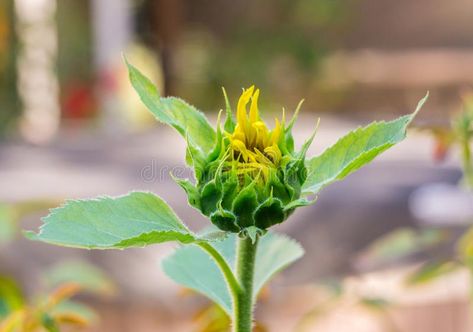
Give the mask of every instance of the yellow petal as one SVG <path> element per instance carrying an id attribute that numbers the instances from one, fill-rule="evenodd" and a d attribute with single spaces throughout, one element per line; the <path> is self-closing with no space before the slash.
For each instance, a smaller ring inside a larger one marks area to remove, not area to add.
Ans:
<path id="1" fill-rule="evenodd" d="M 237 109 L 237 122 L 240 126 L 241 129 L 245 130 L 247 126 L 248 119 L 247 115 L 246 106 L 248 103 L 253 93 L 254 87 L 255 86 L 251 86 L 251 87 L 245 90 L 240 97 L 238 102 Z"/>
<path id="2" fill-rule="evenodd" d="M 231 142 L 233 150 L 240 153 L 245 161 L 248 161 L 249 159 L 249 152 L 246 147 L 246 146 L 242 141 L 234 139 Z"/>
<path id="3" fill-rule="evenodd" d="M 258 150 L 256 150 L 258 159 L 257 157 L 258 162 L 262 164 L 271 165 L 272 163 L 273 162 L 261 152 Z"/>
<path id="4" fill-rule="evenodd" d="M 252 124 L 252 126 L 256 132 L 256 141 L 255 145 L 258 147 L 263 148 L 269 143 L 268 140 L 269 136 L 268 134 L 268 130 L 264 122 L 260 121 L 258 121 Z"/>
<path id="5" fill-rule="evenodd" d="M 259 89 L 256 89 L 251 99 L 250 114 L 249 112 L 250 118 L 250 123 L 254 123 L 259 120 L 258 100 L 260 91 Z"/>
<path id="6" fill-rule="evenodd" d="M 252 86 L 243 92 L 239 99 L 237 107 L 237 124 L 234 129 L 233 133 L 225 133 L 230 143 L 227 154 L 228 157 L 223 165 L 227 168 L 235 169 L 238 174 L 248 174 L 253 177 L 256 182 L 260 180 L 264 181 L 268 179 L 271 172 L 277 168 L 282 158 L 278 143 L 284 129 L 285 117 L 285 112 L 283 109 L 283 124 L 276 118 L 274 129 L 270 131 L 267 126 L 260 118 L 258 104 L 260 90 Z M 247 105 L 251 101 L 249 112 L 247 112 Z"/>
<path id="7" fill-rule="evenodd" d="M 271 159 L 274 164 L 278 164 L 281 159 L 282 156 L 278 146 L 275 143 L 274 145 L 267 147 L 264 150 L 265 154 Z"/>
<path id="8" fill-rule="evenodd" d="M 239 125 L 237 125 L 234 132 L 231 136 L 232 139 L 236 139 L 241 141 L 244 142 L 245 142 L 246 138 L 244 137 L 246 137 L 243 130 L 241 129 Z"/>

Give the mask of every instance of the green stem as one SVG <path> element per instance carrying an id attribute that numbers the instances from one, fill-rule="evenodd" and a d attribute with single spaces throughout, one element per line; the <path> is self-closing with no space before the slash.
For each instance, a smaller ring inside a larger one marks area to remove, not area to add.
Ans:
<path id="1" fill-rule="evenodd" d="M 235 302 L 238 296 L 241 291 L 240 286 L 231 268 L 226 261 L 222 256 L 213 246 L 206 242 L 199 242 L 198 245 L 208 253 L 214 260 L 217 265 L 220 269 L 226 281 L 230 291 L 232 297 L 234 302 Z"/>
<path id="2" fill-rule="evenodd" d="M 234 303 L 233 324 L 233 332 L 251 332 L 253 323 L 253 288 L 254 270 L 257 247 L 258 242 L 258 238 L 253 242 L 251 238 L 248 236 L 238 240 L 236 264 L 237 276 L 241 289 L 238 295 L 237 299 Z"/>

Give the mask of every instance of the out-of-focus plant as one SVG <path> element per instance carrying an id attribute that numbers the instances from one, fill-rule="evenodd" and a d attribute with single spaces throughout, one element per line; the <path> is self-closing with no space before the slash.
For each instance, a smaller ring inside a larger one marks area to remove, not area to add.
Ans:
<path id="1" fill-rule="evenodd" d="M 395 229 L 395 230 L 379 238 L 367 247 L 363 252 L 359 260 L 359 264 L 368 269 L 394 264 L 407 259 L 416 260 L 417 256 L 422 255 L 452 239 L 450 232 L 437 229 L 414 229 L 406 227 Z"/>
<path id="2" fill-rule="evenodd" d="M 424 261 L 410 273 L 406 277 L 406 285 L 412 286 L 426 283 L 453 271 L 460 267 L 458 259 L 454 257 L 455 253 L 445 249 L 456 238 L 448 230 L 440 229 L 416 229 L 405 227 L 394 230 L 379 238 L 365 249 L 359 259 L 359 263 L 360 267 L 370 269 L 381 269 L 385 267 L 400 264 L 418 264 L 420 260 Z M 439 257 L 438 251 L 442 252 Z"/>
<path id="3" fill-rule="evenodd" d="M 468 188 L 469 190 L 473 191 L 473 158 L 471 148 L 473 141 L 473 92 L 464 95 L 464 109 L 454 120 L 452 125 L 456 138 L 461 149 L 462 163 L 464 179 L 464 183 Z"/>
<path id="4" fill-rule="evenodd" d="M 452 121 L 452 144 L 457 143 L 460 148 L 462 164 L 463 178 L 461 183 L 473 196 L 473 157 L 471 148 L 473 144 L 473 92 L 469 91 L 463 95 L 463 110 L 455 116 Z M 453 258 L 451 262 L 447 262 L 438 266 L 439 270 L 448 272 L 450 269 L 445 269 L 445 264 L 452 265 L 458 263 L 467 267 L 473 275 L 473 227 L 471 227 L 462 237 L 458 242 L 457 247 L 457 255 Z M 442 275 L 441 272 L 436 275 Z M 472 293 L 472 301 L 473 299 L 473 291 Z"/>
<path id="5" fill-rule="evenodd" d="M 302 256 L 303 250 L 299 244 L 285 236 L 269 232 L 269 228 L 286 220 L 297 208 L 315 203 L 313 196 L 332 183 L 342 179 L 371 161 L 377 156 L 404 139 L 409 125 L 426 100 L 427 95 L 420 101 L 415 112 L 389 122 L 376 122 L 348 134 L 319 156 L 308 158 L 306 154 L 316 132 L 302 146 L 298 152 L 295 148 L 292 131 L 296 116 L 287 121 L 284 113 L 281 120 L 276 119 L 274 128 L 270 130 L 260 116 L 258 106 L 259 90 L 252 87 L 244 90 L 238 102 L 235 120 L 230 103 L 226 97 L 226 119 L 222 128 L 219 117 L 217 128 L 213 128 L 203 114 L 179 98 L 172 97 L 162 98 L 149 79 L 127 62 L 132 84 L 143 102 L 158 120 L 176 129 L 187 141 L 186 163 L 194 169 L 194 179 L 175 179 L 187 194 L 189 204 L 204 214 L 218 230 L 196 234 L 187 228 L 168 205 L 159 197 L 149 192 L 133 192 L 117 198 L 104 196 L 88 200 L 70 200 L 52 211 L 44 218 L 39 233 L 27 232 L 28 238 L 58 245 L 90 249 L 120 249 L 143 246 L 170 241 L 178 242 L 183 245 L 163 262 L 164 271 L 176 282 L 202 293 L 219 305 L 231 317 L 233 331 L 250 332 L 253 325 L 253 311 L 257 296 L 264 284 L 274 275 Z"/>
<path id="6" fill-rule="evenodd" d="M 454 147 L 457 146 L 460 150 L 462 164 L 463 178 L 462 184 L 470 190 L 473 190 L 473 158 L 472 154 L 473 134 L 473 91 L 467 91 L 462 96 L 463 103 L 460 112 L 453 114 L 449 127 L 438 127 L 426 128 L 431 132 L 435 139 L 434 159 L 438 161 L 443 161 L 446 157 L 447 153 Z"/>
<path id="7" fill-rule="evenodd" d="M 0 113 L 0 138 L 10 129 L 13 123 L 20 114 L 20 110 L 18 106 L 18 97 L 16 89 L 15 59 L 17 46 L 14 34 L 13 9 L 14 0 L 7 0 L 0 3 L 0 107 L 2 110 Z"/>
<path id="8" fill-rule="evenodd" d="M 349 28 L 352 0 L 296 0 L 292 1 L 282 0 L 245 1 L 231 3 L 217 0 L 211 8 L 197 1 L 189 5 L 189 12 L 194 13 L 193 21 L 187 30 L 183 28 L 186 38 L 182 38 L 176 62 L 178 62 L 179 92 L 210 108 L 220 96 L 214 86 L 225 86 L 230 91 L 237 91 L 241 86 L 255 83 L 269 95 L 268 105 L 276 97 L 282 95 L 288 98 L 294 98 L 295 91 L 308 90 L 301 93 L 307 94 L 314 83 L 314 78 L 321 60 L 330 50 L 339 47 L 341 32 Z M 193 56 L 187 56 L 191 50 Z M 194 89 L 197 83 L 200 89 Z M 222 15 L 215 15 L 217 11 Z"/>
<path id="9" fill-rule="evenodd" d="M 463 102 L 461 111 L 454 115 L 452 119 L 450 129 L 442 132 L 433 131 L 437 141 L 437 145 L 442 145 L 446 151 L 457 145 L 459 148 L 461 157 L 463 177 L 459 185 L 467 190 L 473 195 L 473 157 L 471 151 L 471 147 L 473 143 L 473 92 L 467 92 L 462 96 Z M 456 250 L 450 256 L 439 259 L 433 261 L 429 261 L 419 268 L 408 280 L 412 283 L 427 282 L 451 272 L 457 268 L 463 266 L 467 267 L 473 274 L 473 226 L 457 241 Z"/>
<path id="10" fill-rule="evenodd" d="M 316 305 L 302 316 L 302 317 L 297 323 L 295 331 L 300 332 L 312 331 L 314 330 L 319 331 L 318 327 L 322 324 L 323 320 L 333 314 L 342 309 L 357 310 L 357 316 L 361 313 L 377 320 L 382 328 L 386 332 L 397 332 L 399 331 L 389 315 L 388 310 L 391 306 L 391 302 L 383 297 L 366 294 L 360 290 L 347 285 L 347 279 L 343 280 L 334 278 L 316 285 L 320 299 Z M 352 282 L 356 280 L 357 276 L 352 276 L 349 281 Z"/>
<path id="11" fill-rule="evenodd" d="M 12 277 L 4 275 L 5 271 L 0 271 L 0 332 L 25 332 L 58 331 L 61 326 L 68 325 L 73 325 L 77 327 L 85 327 L 97 321 L 94 311 L 82 303 L 71 299 L 79 293 L 88 293 L 103 296 L 108 296 L 114 293 L 114 286 L 111 280 L 98 268 L 85 262 L 75 261 L 65 261 L 57 264 L 47 269 L 35 284 L 44 285 L 44 290 L 29 298 L 22 289 L 18 281 Z M 15 239 L 19 232 L 23 218 L 32 213 L 44 210 L 57 204 L 57 200 L 33 200 L 8 204 L 0 203 L 0 248 L 7 248 Z"/>
<path id="12" fill-rule="evenodd" d="M 442 277 L 462 267 L 467 268 L 473 273 L 473 227 L 469 227 L 461 237 L 455 237 L 447 229 L 424 229 L 417 230 L 405 228 L 396 230 L 380 238 L 365 251 L 365 259 L 375 265 L 385 264 L 393 260 L 404 260 L 419 261 L 419 257 L 414 257 L 419 253 L 425 253 L 433 248 L 438 254 L 433 253 L 428 259 L 423 258 L 424 262 L 407 277 L 406 281 L 408 285 L 417 285 L 427 283 Z M 449 151 L 455 147 L 459 148 L 463 176 L 458 187 L 473 194 L 473 159 L 471 149 L 473 142 L 473 92 L 468 92 L 462 95 L 462 107 L 460 112 L 453 114 L 449 127 L 434 127 L 426 129 L 435 137 L 435 148 L 433 156 L 436 161 L 441 161 L 445 159 Z M 454 250 L 448 250 L 447 247 L 457 241 Z M 440 256 L 435 248 L 440 246 L 443 250 Z"/>
<path id="13" fill-rule="evenodd" d="M 93 310 L 84 304 L 72 299 L 77 293 L 89 293 L 104 296 L 110 296 L 114 290 L 113 284 L 99 269 L 84 262 L 77 262 L 59 263 L 47 271 L 43 277 L 47 289 L 28 300 L 15 279 L 0 276 L 0 332 L 36 332 L 47 331 L 51 332 L 60 331 L 61 327 L 69 325 L 81 328 L 86 327 L 97 319 Z"/>

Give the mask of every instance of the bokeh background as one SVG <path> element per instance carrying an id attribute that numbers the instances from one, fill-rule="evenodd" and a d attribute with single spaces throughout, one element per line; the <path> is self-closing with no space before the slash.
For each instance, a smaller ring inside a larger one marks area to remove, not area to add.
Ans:
<path id="1" fill-rule="evenodd" d="M 162 94 L 180 96 L 205 112 L 215 122 L 218 110 L 223 107 L 222 85 L 235 105 L 242 88 L 254 84 L 262 89 L 261 108 L 266 120 L 279 115 L 283 107 L 291 114 L 301 99 L 306 99 L 296 129 L 298 142 L 309 136 L 319 116 L 321 128 L 309 153 L 318 154 L 350 130 L 374 120 L 391 119 L 411 111 L 428 90 L 431 97 L 415 122 L 408 139 L 359 172 L 323 191 L 316 205 L 298 210 L 280 229 L 299 241 L 306 248 L 306 256 L 276 279 L 264 293 L 256 315 L 262 331 L 407 331 L 471 332 L 468 273 L 462 269 L 439 280 L 416 287 L 407 287 L 402 281 L 413 267 L 429 258 L 447 258 L 455 249 L 455 241 L 473 219 L 471 195 L 455 188 L 463 175 L 458 151 L 445 144 L 451 117 L 462 108 L 462 98 L 473 84 L 473 3 L 469 0 L 235 0 L 1 0 L 0 5 L 0 270 L 0 294 L 17 284 L 27 299 L 46 291 L 43 275 L 53 267 L 65 261 L 85 261 L 101 269 L 115 286 L 115 296 L 78 296 L 95 310 L 98 317 L 86 331 L 226 331 L 209 323 L 220 319 L 201 296 L 181 289 L 160 273 L 159 260 L 172 251 L 173 245 L 118 251 L 91 252 L 55 247 L 23 240 L 19 229 L 35 229 L 49 208 L 68 198 L 86 198 L 102 194 L 117 195 L 133 190 L 151 190 L 165 198 L 194 230 L 205 226 L 206 220 L 186 204 L 185 196 L 169 177 L 169 172 L 187 172 L 184 167 L 184 143 L 176 133 L 158 123 L 147 113 L 128 83 L 123 56 L 154 80 Z M 375 245 L 387 234 L 394 234 L 387 246 Z M 423 199 L 420 190 L 433 199 Z M 440 215 L 429 213 L 438 208 Z"/>

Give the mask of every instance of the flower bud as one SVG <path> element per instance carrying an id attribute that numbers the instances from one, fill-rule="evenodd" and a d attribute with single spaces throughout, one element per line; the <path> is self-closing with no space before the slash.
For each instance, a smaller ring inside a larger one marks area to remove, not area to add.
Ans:
<path id="1" fill-rule="evenodd" d="M 276 118 L 274 127 L 271 131 L 260 117 L 258 106 L 259 89 L 251 88 L 244 90 L 238 101 L 236 123 L 227 103 L 227 117 L 223 132 L 220 125 L 220 114 L 215 146 L 212 152 L 206 157 L 197 146 L 188 145 L 187 158 L 194 168 L 196 180 L 195 185 L 186 180 L 177 180 L 187 193 L 189 198 L 189 203 L 210 218 L 211 222 L 221 230 L 232 232 L 239 232 L 253 226 L 263 231 L 286 220 L 296 207 L 311 203 L 301 196 L 301 188 L 306 179 L 305 154 L 314 136 L 307 141 L 299 152 L 295 152 L 292 129 L 300 104 L 293 119 L 286 125 L 284 115 L 281 122 Z"/>

